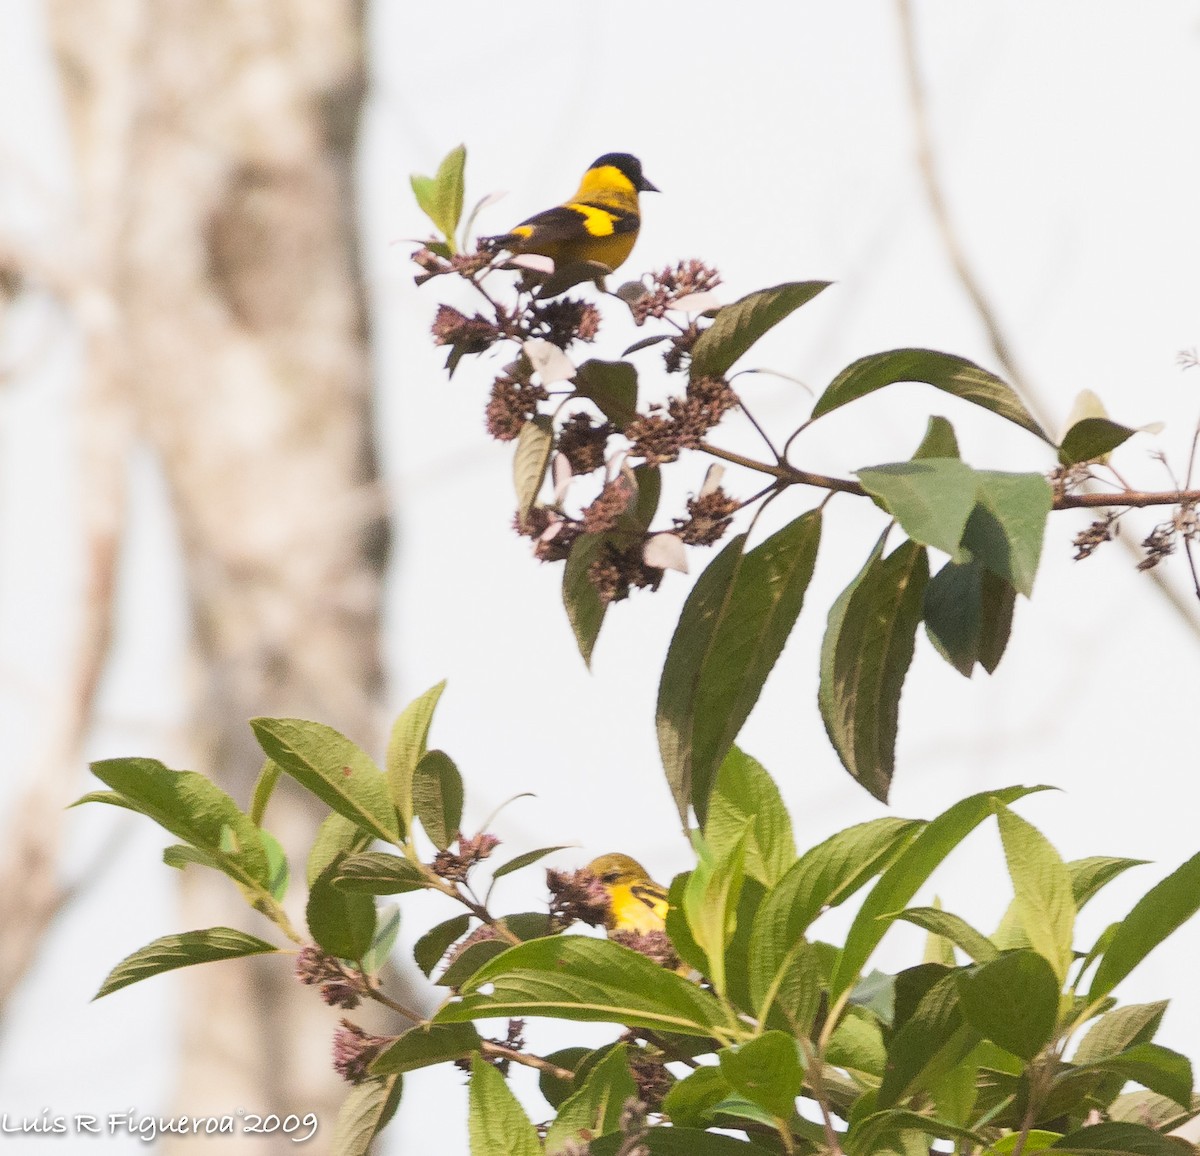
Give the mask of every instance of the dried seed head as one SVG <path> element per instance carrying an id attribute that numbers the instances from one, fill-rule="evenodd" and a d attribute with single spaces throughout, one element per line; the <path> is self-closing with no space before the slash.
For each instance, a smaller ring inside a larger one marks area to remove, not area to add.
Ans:
<path id="1" fill-rule="evenodd" d="M 656 590 L 662 580 L 664 570 L 646 565 L 643 555 L 644 540 L 640 540 L 631 546 L 622 548 L 610 542 L 598 558 L 593 561 L 588 571 L 588 578 L 600 599 L 605 604 L 626 599 L 634 588 L 649 587 Z"/>
<path id="2" fill-rule="evenodd" d="M 700 546 L 712 545 L 722 537 L 730 526 L 733 514 L 738 510 L 738 502 L 727 495 L 720 486 L 707 493 L 687 501 L 688 519 L 674 519 L 676 531 L 686 544 Z"/>
<path id="3" fill-rule="evenodd" d="M 1108 511 L 1104 518 L 1094 521 L 1085 529 L 1076 535 L 1073 542 L 1075 549 L 1074 560 L 1082 560 L 1090 556 L 1100 545 L 1113 539 L 1114 535 L 1114 524 L 1118 515 L 1113 511 Z"/>
<path id="4" fill-rule="evenodd" d="M 546 878 L 551 897 L 549 908 L 552 928 L 558 930 L 565 928 L 576 922 L 581 922 L 594 927 L 605 927 L 610 917 L 610 902 L 608 894 L 600 880 L 590 872 L 583 870 L 570 873 L 547 868 Z"/>
<path id="5" fill-rule="evenodd" d="M 619 476 L 604 486 L 597 498 L 582 512 L 582 531 L 586 533 L 601 533 L 614 528 L 621 516 L 629 507 L 635 496 L 635 489 L 625 477 Z"/>
<path id="6" fill-rule="evenodd" d="M 341 1019 L 341 1026 L 335 1033 L 333 1043 L 333 1067 L 348 1083 L 357 1084 L 367 1077 L 369 1066 L 385 1047 L 393 1042 L 396 1037 L 371 1035 L 346 1019 Z"/>
<path id="7" fill-rule="evenodd" d="M 558 435 L 557 448 L 569 461 L 573 475 L 582 475 L 591 473 L 604 466 L 608 439 L 614 431 L 612 424 L 606 421 L 595 425 L 590 415 L 581 412 L 570 415 Z"/>
<path id="8" fill-rule="evenodd" d="M 520 381 L 511 375 L 506 374 L 497 377 L 493 384 L 490 399 L 485 411 L 487 432 L 494 438 L 503 441 L 515 440 L 528 420 L 537 414 L 538 404 L 549 397 L 544 387 Z"/>

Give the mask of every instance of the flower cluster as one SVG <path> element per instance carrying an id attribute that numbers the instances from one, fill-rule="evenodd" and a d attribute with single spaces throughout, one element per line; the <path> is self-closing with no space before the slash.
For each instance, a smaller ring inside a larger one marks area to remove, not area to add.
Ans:
<path id="1" fill-rule="evenodd" d="M 561 930 L 578 921 L 594 927 L 605 927 L 610 917 L 610 901 L 604 886 L 596 876 L 585 870 L 570 872 L 548 869 L 546 873 L 547 885 L 551 896 L 549 908 L 551 931 Z"/>
<path id="2" fill-rule="evenodd" d="M 633 298 L 629 302 L 635 323 L 641 327 L 649 318 L 662 319 L 682 298 L 713 291 L 722 281 L 717 270 L 698 260 L 692 259 L 678 262 L 674 267 L 666 267 L 653 276 L 650 287 L 643 293 Z"/>
<path id="3" fill-rule="evenodd" d="M 443 850 L 437 853 L 431 866 L 435 873 L 443 878 L 453 882 L 464 882 L 471 868 L 491 854 L 500 841 L 496 836 L 481 832 L 470 838 L 465 837 L 460 831 L 457 836 L 457 851 Z"/>
<path id="4" fill-rule="evenodd" d="M 357 1007 L 368 990 L 364 977 L 360 974 L 347 972 L 336 958 L 328 954 L 315 944 L 309 944 L 301 949 L 297 960 L 296 975 L 300 982 L 307 985 L 319 985 L 321 999 L 328 1005 L 349 1009 Z"/>
<path id="5" fill-rule="evenodd" d="M 333 1066 L 342 1078 L 352 1084 L 360 1084 L 369 1074 L 369 1067 L 383 1049 L 392 1043 L 397 1037 L 372 1035 L 348 1020 L 341 1019 L 341 1026 L 335 1033 L 333 1043 Z"/>
<path id="6" fill-rule="evenodd" d="M 711 430 L 727 412 L 738 404 L 738 398 L 726 380 L 715 377 L 701 377 L 689 381 L 684 396 L 669 399 L 664 414 L 660 405 L 652 405 L 648 414 L 635 418 L 624 430 L 631 443 L 631 454 L 652 465 L 675 461 L 683 449 L 696 449 Z"/>

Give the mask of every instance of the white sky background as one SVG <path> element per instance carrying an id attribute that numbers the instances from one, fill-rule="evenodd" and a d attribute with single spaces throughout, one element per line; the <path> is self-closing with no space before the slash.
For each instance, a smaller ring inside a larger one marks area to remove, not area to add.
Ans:
<path id="1" fill-rule="evenodd" d="M 468 145 L 467 201 L 507 188 L 479 225 L 493 233 L 566 196 L 596 154 L 631 150 L 664 193 L 643 198 L 643 233 L 624 275 L 699 256 L 723 271 L 725 300 L 789 279 L 838 282 L 782 325 L 747 358 L 821 387 L 855 357 L 901 346 L 931 346 L 998 368 L 940 246 L 918 178 L 893 4 L 611 6 L 462 4 L 380 3 L 370 25 L 376 79 L 363 151 L 364 250 L 376 308 L 381 443 L 399 525 L 390 586 L 388 647 L 396 708 L 444 676 L 450 681 L 433 733 L 466 775 L 468 826 L 519 790 L 537 794 L 510 806 L 495 826 L 509 854 L 549 843 L 578 843 L 556 861 L 573 867 L 612 847 L 635 853 L 664 880 L 690 864 L 658 762 L 652 719 L 658 671 L 690 581 L 677 576 L 609 612 L 590 675 L 578 657 L 558 594 L 562 568 L 538 566 L 511 530 L 511 447 L 489 441 L 481 428 L 490 368 L 467 359 L 449 384 L 427 331 L 445 282 L 414 290 L 402 238 L 426 231 L 406 182 L 461 141 Z M 1137 437 L 1116 459 L 1134 485 L 1169 488 L 1154 447 L 1182 471 L 1200 406 L 1200 371 L 1180 372 L 1176 352 L 1200 344 L 1197 112 L 1200 107 L 1200 3 L 921 3 L 915 13 L 939 167 L 962 242 L 1047 409 L 1061 422 L 1078 389 L 1093 388 L 1120 422 L 1168 422 L 1161 438 Z M 995 678 L 961 679 L 921 637 L 901 708 L 893 811 L 926 818 L 969 792 L 1018 782 L 1062 787 L 1018 805 L 1069 858 L 1105 853 L 1155 860 L 1114 884 L 1085 912 L 1083 942 L 1199 847 L 1193 715 L 1200 646 L 1118 544 L 1074 565 L 1069 544 L 1085 516 L 1053 516 L 1033 600 L 1018 605 L 1011 645 Z M 173 985 L 169 976 L 89 1005 L 102 974 L 127 952 L 177 927 L 153 828 L 129 821 L 104 879 L 59 927 L 0 1038 L 0 1112 L 168 1109 Z M 0 723 L 13 769 L 0 785 L 0 806 L 45 740 L 73 610 L 69 348 L 0 396 Z M 883 522 L 865 503 L 836 498 L 802 619 L 739 741 L 778 777 L 802 847 L 885 810 L 850 782 L 830 749 L 815 707 L 817 652 L 828 605 L 862 563 Z M 125 579 L 121 639 L 104 692 L 104 723 L 89 753 L 170 756 L 184 714 L 185 629 L 173 533 L 152 463 L 143 462 Z M 65 212 L 63 143 L 33 0 L 0 6 L 0 214 L 45 238 Z M 1026 434 L 924 386 L 899 386 L 818 424 L 793 460 L 836 474 L 910 456 L 931 412 L 954 420 L 966 459 L 975 467 L 1049 469 L 1051 457 Z M 1173 999 L 1159 1041 L 1196 1055 L 1200 1000 L 1192 981 L 1200 924 L 1187 926 L 1118 989 L 1123 1000 Z M 944 904 L 988 930 L 1008 901 L 995 826 L 983 828 L 935 880 Z M 430 1112 L 466 1117 L 460 1079 L 441 1069 L 413 1077 L 386 1150 L 411 1151 L 431 1135 Z M 737 387 L 761 422 L 788 430 L 807 415 L 811 396 L 787 380 L 744 377 Z M 74 866 L 85 867 L 120 818 L 87 807 L 70 818 Z M 661 506 L 667 518 L 704 476 L 698 457 L 666 471 L 679 476 Z M 543 901 L 538 870 L 505 883 L 514 911 Z M 908 963 L 920 937 L 897 928 L 877 961 L 883 968 Z M 405 919 L 402 944 L 448 913 L 426 904 Z M 645 397 L 662 387 L 657 350 L 637 355 Z M 733 420 L 714 441 L 753 450 L 752 434 Z M 614 357 L 622 347 L 615 321 L 587 355 Z M 775 508 L 792 518 L 814 500 L 794 491 Z M 1168 578 L 1187 590 L 1183 557 L 1168 562 Z M 97 1147 L 117 1153 L 142 1149 L 126 1136 Z M 727 488 L 746 495 L 752 482 L 730 471 Z M 26 315 L 13 329 L 33 334 L 40 318 Z M 52 196 L 21 186 L 34 176 Z"/>

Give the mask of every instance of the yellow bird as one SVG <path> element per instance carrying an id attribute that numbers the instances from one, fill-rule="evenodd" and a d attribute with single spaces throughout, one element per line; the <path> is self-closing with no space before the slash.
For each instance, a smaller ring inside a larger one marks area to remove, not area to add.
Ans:
<path id="1" fill-rule="evenodd" d="M 667 891 L 651 879 L 644 867 L 630 856 L 618 853 L 609 853 L 595 859 L 584 869 L 600 880 L 609 898 L 610 917 L 607 923 L 608 930 L 626 930 L 642 933 L 664 930 L 668 906 Z"/>
<path id="2" fill-rule="evenodd" d="M 480 239 L 483 247 L 545 256 L 553 260 L 557 269 L 579 262 L 598 262 L 613 271 L 627 259 L 636 241 L 640 225 L 639 192 L 660 190 L 643 176 L 641 161 L 628 153 L 609 153 L 598 158 L 585 173 L 574 197 L 562 204 L 534 215 L 513 228 L 509 233 Z"/>

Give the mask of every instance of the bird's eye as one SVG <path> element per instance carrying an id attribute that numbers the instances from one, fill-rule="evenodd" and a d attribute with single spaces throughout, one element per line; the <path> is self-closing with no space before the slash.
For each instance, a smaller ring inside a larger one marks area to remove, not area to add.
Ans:
<path id="1" fill-rule="evenodd" d="M 609 872 L 602 876 L 603 881 L 607 883 L 613 883 L 617 881 L 618 877 L 618 872 Z"/>

